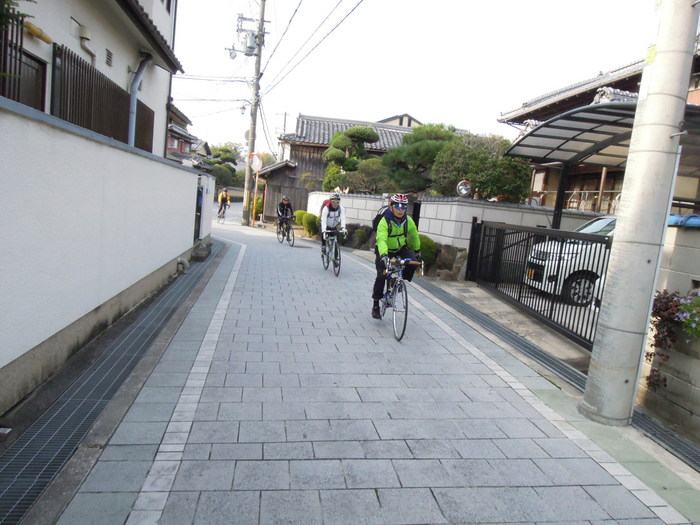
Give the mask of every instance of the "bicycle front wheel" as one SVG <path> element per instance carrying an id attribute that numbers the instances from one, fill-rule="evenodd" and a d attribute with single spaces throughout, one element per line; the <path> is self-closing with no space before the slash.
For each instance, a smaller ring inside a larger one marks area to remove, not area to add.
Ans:
<path id="1" fill-rule="evenodd" d="M 337 243 L 334 245 L 333 262 L 333 268 L 335 276 L 338 276 L 340 272 L 341 260 L 341 251 L 339 246 Z"/>
<path id="2" fill-rule="evenodd" d="M 284 230 L 282 226 L 278 225 L 277 228 L 277 238 L 279 243 L 281 243 L 283 242 L 285 237 Z"/>
<path id="3" fill-rule="evenodd" d="M 407 288 L 405 282 L 401 280 L 397 280 L 394 287 L 394 292 L 392 297 L 393 319 L 393 328 L 395 337 L 397 341 L 401 340 L 405 332 L 407 322 L 408 308 Z"/>
<path id="4" fill-rule="evenodd" d="M 295 241 L 294 229 L 290 226 L 288 228 L 287 240 L 290 246 L 293 246 Z"/>

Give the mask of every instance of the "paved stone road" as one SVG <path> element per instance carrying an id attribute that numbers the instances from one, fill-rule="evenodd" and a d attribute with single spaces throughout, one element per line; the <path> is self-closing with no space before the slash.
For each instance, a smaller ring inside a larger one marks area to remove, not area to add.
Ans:
<path id="1" fill-rule="evenodd" d="M 299 240 L 294 248 L 278 243 L 271 232 L 227 224 L 216 228 L 217 237 L 234 241 L 96 462 L 59 519 L 59 525 L 289 523 L 307 524 L 512 523 L 690 523 L 687 519 L 623 467 L 532 392 L 558 392 L 557 387 L 417 289 L 410 286 L 411 308 L 406 336 L 400 344 L 393 339 L 389 322 L 370 318 L 371 264 L 346 252 L 339 278 L 322 268 L 317 243 Z"/>

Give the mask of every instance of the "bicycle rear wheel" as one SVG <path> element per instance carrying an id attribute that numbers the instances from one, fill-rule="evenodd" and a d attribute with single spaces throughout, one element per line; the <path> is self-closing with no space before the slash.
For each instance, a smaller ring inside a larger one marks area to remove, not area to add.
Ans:
<path id="1" fill-rule="evenodd" d="M 278 224 L 277 229 L 277 233 L 276 231 L 278 242 L 281 243 L 284 241 L 285 236 L 283 227 Z"/>
<path id="2" fill-rule="evenodd" d="M 335 276 L 338 276 L 340 272 L 341 260 L 341 251 L 339 246 L 336 241 L 334 245 L 333 262 L 333 269 Z"/>
<path id="3" fill-rule="evenodd" d="M 397 341 L 401 340 L 405 332 L 408 312 L 408 303 L 407 290 L 405 282 L 401 280 L 397 280 L 392 297 L 393 321 L 393 328 L 395 337 Z"/>
<path id="4" fill-rule="evenodd" d="M 288 226 L 287 240 L 290 246 L 293 246 L 295 241 L 294 229 L 290 226 Z"/>
<path id="5" fill-rule="evenodd" d="M 322 254 L 322 261 L 323 267 L 327 270 L 330 262 L 330 258 L 329 254 L 331 249 L 332 249 L 332 241 L 328 240 L 326 244 L 326 249 L 325 254 L 323 251 Z"/>

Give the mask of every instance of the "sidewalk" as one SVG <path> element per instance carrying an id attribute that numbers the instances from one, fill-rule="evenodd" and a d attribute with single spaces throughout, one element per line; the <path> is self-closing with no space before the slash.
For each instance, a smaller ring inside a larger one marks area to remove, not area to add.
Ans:
<path id="1" fill-rule="evenodd" d="M 362 523 L 700 523 L 700 475 L 631 428 L 611 428 L 584 419 L 575 409 L 581 394 L 502 341 L 413 285 L 407 334 L 400 344 L 394 340 L 388 320 L 371 320 L 369 295 L 374 269 L 362 255 L 345 250 L 339 278 L 321 267 L 318 244 L 299 239 L 293 248 L 277 242 L 272 232 L 226 224 L 217 227 L 214 234 L 228 244 L 216 269 L 179 323 L 170 323 L 107 408 L 77 452 L 22 522 L 26 524 L 75 524 Z M 500 305 L 483 291 L 466 283 L 435 283 L 474 305 L 492 310 L 496 318 L 583 368 L 586 357 L 575 346 Z"/>

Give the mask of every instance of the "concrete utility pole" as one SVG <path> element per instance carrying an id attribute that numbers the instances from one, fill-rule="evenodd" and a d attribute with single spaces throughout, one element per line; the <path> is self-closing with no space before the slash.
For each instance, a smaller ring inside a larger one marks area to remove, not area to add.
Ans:
<path id="1" fill-rule="evenodd" d="M 658 9 L 659 22 L 656 46 L 649 49 L 643 74 L 633 129 L 606 285 L 584 396 L 579 410 L 590 419 L 609 425 L 629 425 L 634 408 L 657 273 L 665 235 L 670 204 L 673 194 L 679 150 L 679 137 L 684 116 L 700 11 L 696 0 L 662 0 Z"/>
<path id="2" fill-rule="evenodd" d="M 256 128 L 257 114 L 259 102 L 261 57 L 265 31 L 264 26 L 265 0 L 260 0 L 260 12 L 256 37 L 255 62 L 255 68 L 252 100 L 250 114 L 250 126 L 248 136 L 248 153 L 246 157 L 246 166 L 242 216 L 242 225 L 248 226 L 250 224 L 251 204 L 251 192 L 254 183 L 253 178 L 253 171 L 249 160 L 255 150 Z"/>

